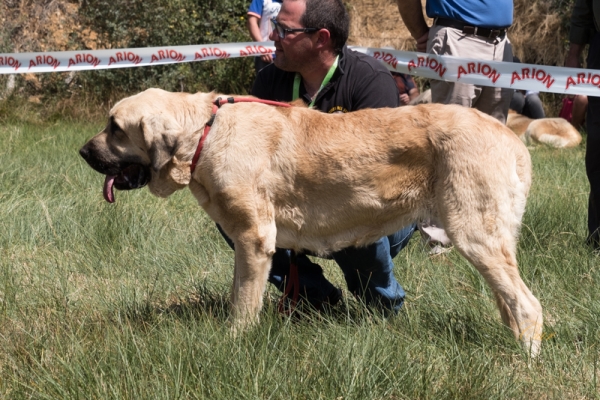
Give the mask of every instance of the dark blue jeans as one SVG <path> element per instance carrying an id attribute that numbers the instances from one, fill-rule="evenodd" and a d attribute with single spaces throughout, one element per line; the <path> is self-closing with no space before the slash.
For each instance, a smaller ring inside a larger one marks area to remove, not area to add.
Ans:
<path id="1" fill-rule="evenodd" d="M 393 269 L 393 258 L 407 245 L 415 230 L 417 224 L 412 224 L 365 247 L 350 247 L 332 254 L 332 258 L 337 262 L 343 272 L 349 291 L 365 301 L 367 305 L 397 312 L 402 306 L 405 296 L 405 292 L 394 276 Z M 306 254 L 297 254 L 297 262 L 300 284 L 300 292 L 312 305 L 319 305 L 328 299 L 336 289 L 334 285 L 326 279 L 320 266 L 312 262 Z M 272 262 L 272 266 L 268 280 L 283 293 L 290 266 L 290 250 L 277 248 Z M 233 249 L 233 244 L 217 224 L 221 233 Z"/>

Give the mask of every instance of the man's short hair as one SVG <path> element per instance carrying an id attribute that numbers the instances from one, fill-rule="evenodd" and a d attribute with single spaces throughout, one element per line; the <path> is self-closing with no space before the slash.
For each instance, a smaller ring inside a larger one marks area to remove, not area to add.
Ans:
<path id="1" fill-rule="evenodd" d="M 350 21 L 348 13 L 344 5 L 342 0 L 306 0 L 306 9 L 300 21 L 304 27 L 311 28 L 327 29 L 329 31 L 334 51 L 339 55 L 348 38 Z"/>

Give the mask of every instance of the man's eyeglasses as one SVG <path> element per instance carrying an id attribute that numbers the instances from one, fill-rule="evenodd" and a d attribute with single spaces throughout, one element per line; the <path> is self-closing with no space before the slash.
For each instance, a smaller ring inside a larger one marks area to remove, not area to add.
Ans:
<path id="1" fill-rule="evenodd" d="M 287 33 L 301 32 L 306 33 L 313 33 L 319 30 L 319 28 L 293 28 L 295 29 L 286 28 L 282 27 L 275 19 L 271 19 L 271 22 L 273 30 L 278 35 L 280 39 L 284 39 Z"/>

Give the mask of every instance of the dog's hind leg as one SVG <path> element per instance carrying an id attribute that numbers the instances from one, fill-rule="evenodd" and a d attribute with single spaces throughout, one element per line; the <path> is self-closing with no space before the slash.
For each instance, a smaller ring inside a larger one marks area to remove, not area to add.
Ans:
<path id="1" fill-rule="evenodd" d="M 441 196 L 444 200 L 439 210 L 448 235 L 459 252 L 467 258 L 483 276 L 493 291 L 504 323 L 511 328 L 515 336 L 533 357 L 539 353 L 542 336 L 542 309 L 540 304 L 520 277 L 516 257 L 516 243 L 528 189 L 528 180 L 522 183 L 518 180 L 509 183 L 495 180 L 488 177 L 487 181 L 482 179 L 474 179 L 461 181 L 474 183 L 448 188 Z"/>
<path id="2" fill-rule="evenodd" d="M 539 353 L 542 335 L 542 309 L 540 303 L 533 295 L 520 276 L 516 260 L 514 241 L 501 236 L 492 235 L 482 239 L 481 234 L 485 231 L 477 230 L 456 234 L 449 233 L 456 248 L 470 261 L 486 280 L 494 293 L 501 316 L 505 324 L 511 328 L 516 339 L 534 356 Z"/>
<path id="3" fill-rule="evenodd" d="M 494 290 L 492 291 L 496 300 L 496 303 L 500 313 L 502 319 L 508 327 L 510 327 L 513 332 L 518 329 L 518 325 L 514 318 L 510 309 L 500 294 Z"/>

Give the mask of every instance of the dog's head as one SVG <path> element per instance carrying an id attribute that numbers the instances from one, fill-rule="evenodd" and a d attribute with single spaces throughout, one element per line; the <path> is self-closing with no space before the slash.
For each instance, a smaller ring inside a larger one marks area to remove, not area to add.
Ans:
<path id="1" fill-rule="evenodd" d="M 172 93 L 157 89 L 149 89 L 139 94 L 123 99 L 111 109 L 107 126 L 84 145 L 80 150 L 80 154 L 93 169 L 105 175 L 104 196 L 107 201 L 114 202 L 113 187 L 122 190 L 138 189 L 148 184 L 152 193 L 158 196 L 165 197 L 187 185 L 191 179 L 189 167 L 200 133 L 210 116 L 210 104 L 213 94 L 196 94 Z"/>

